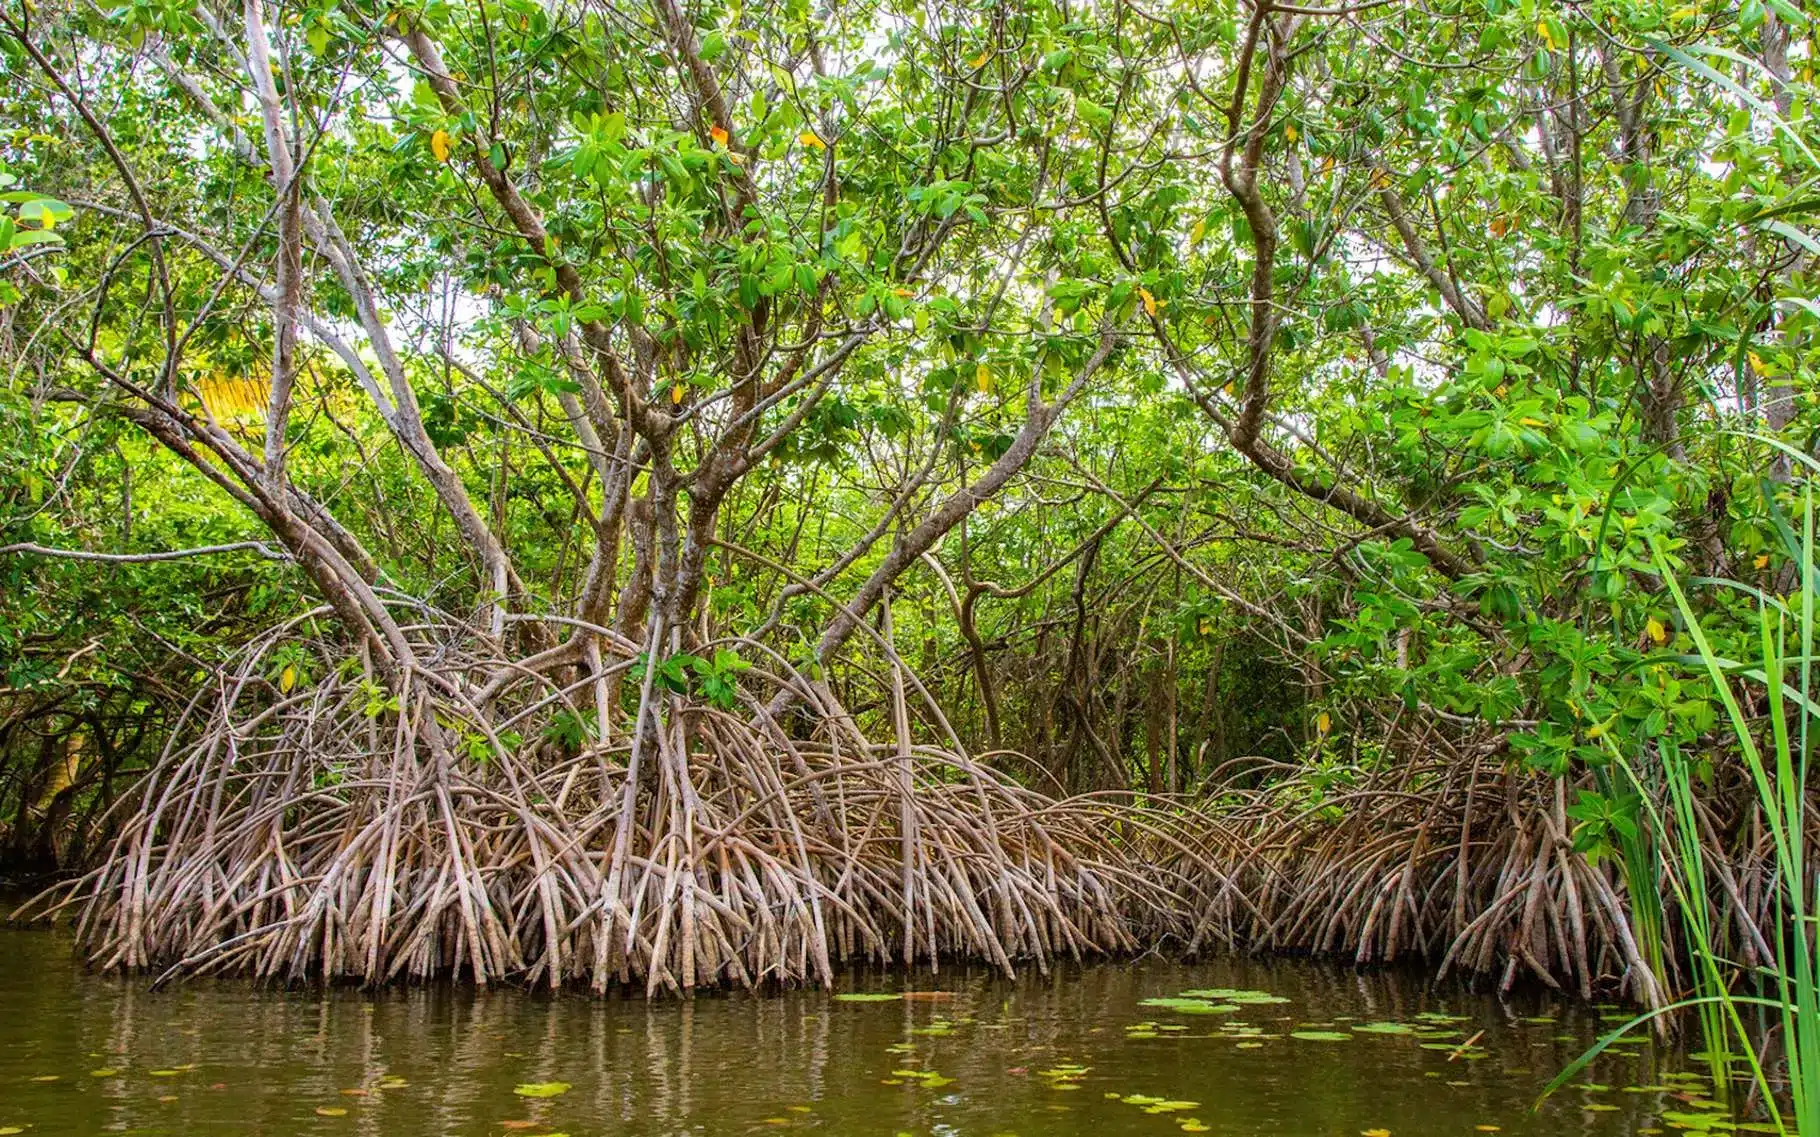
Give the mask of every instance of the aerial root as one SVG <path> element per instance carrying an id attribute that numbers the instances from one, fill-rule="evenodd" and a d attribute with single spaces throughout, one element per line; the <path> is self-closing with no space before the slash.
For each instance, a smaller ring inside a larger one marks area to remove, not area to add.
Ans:
<path id="1" fill-rule="evenodd" d="M 261 680 L 256 657 L 218 690 L 201 731 L 146 778 L 103 863 L 42 906 L 73 911 L 81 949 L 98 967 L 377 982 L 444 975 L 545 984 L 640 984 L 650 993 L 708 986 L 830 981 L 842 961 L 983 960 L 1005 969 L 1136 950 L 1134 878 L 1106 833 L 1107 811 L 1065 810 L 959 753 L 869 744 L 844 714 L 821 712 L 792 738 L 752 699 L 746 715 L 664 695 L 631 737 L 593 739 L 592 699 L 607 670 L 561 682 L 529 674 L 476 708 L 463 668 L 446 661 L 434 677 L 410 674 L 388 694 L 351 667 L 285 695 Z"/>
<path id="2" fill-rule="evenodd" d="M 268 638 L 192 706 L 197 721 L 117 811 L 113 844 L 96 869 L 33 902 L 32 913 L 71 913 L 82 953 L 98 968 L 371 983 L 459 974 L 472 980 L 664 990 L 831 982 L 843 963 L 984 962 L 1004 970 L 1168 948 L 1191 954 L 1241 949 L 1347 956 L 1361 965 L 1416 957 L 1508 987 L 1525 975 L 1584 996 L 1616 986 L 1646 1007 L 1669 1001 L 1649 943 L 1640 941 L 1620 872 L 1575 850 L 1562 781 L 1514 772 L 1482 752 L 1443 752 L 1316 789 L 1293 767 L 1259 780 L 1255 771 L 1193 801 L 1119 794 L 1049 798 L 952 748 L 870 741 L 824 686 L 753 668 L 738 711 L 645 688 L 627 734 L 600 737 L 634 653 L 500 681 L 498 661 L 462 656 L 445 636 L 435 663 L 382 685 L 351 664 L 286 692 L 269 680 Z M 1733 959 L 1773 959 L 1760 929 L 1774 926 L 1771 859 L 1751 818 L 1707 816 L 1714 926 L 1727 930 Z M 785 683 L 798 687 L 801 708 L 779 723 L 764 696 Z"/>

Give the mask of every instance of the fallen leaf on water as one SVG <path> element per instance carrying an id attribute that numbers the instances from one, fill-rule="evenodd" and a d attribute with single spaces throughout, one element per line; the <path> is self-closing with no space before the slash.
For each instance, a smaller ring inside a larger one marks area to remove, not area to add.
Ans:
<path id="1" fill-rule="evenodd" d="M 41 1083 L 53 1082 L 59 1080 L 61 1076 L 52 1074 L 53 1075 L 42 1075 L 31 1078 L 31 1081 Z"/>
<path id="2" fill-rule="evenodd" d="M 317 1107 L 314 1112 L 319 1116 L 330 1117 L 339 1117 L 347 1115 L 348 1110 L 342 1107 Z"/>
<path id="3" fill-rule="evenodd" d="M 1488 1124 L 1481 1124 L 1474 1127 L 1477 1132 L 1496 1132 L 1500 1131 L 1501 1127 L 1496 1125 Z"/>
<path id="4" fill-rule="evenodd" d="M 119 1072 L 118 1068 L 105 1067 L 89 1071 L 90 1076 L 101 1078 L 117 1076 Z"/>
<path id="5" fill-rule="evenodd" d="M 528 1130 L 536 1127 L 539 1123 L 535 1121 L 522 1119 L 513 1119 L 500 1122 L 501 1127 L 508 1130 Z"/>
<path id="6" fill-rule="evenodd" d="M 24 1132 L 24 1128 L 17 1126 L 0 1126 L 0 1137 L 10 1137 Z"/>
<path id="7" fill-rule="evenodd" d="M 1361 1137 L 1391 1137 L 1390 1130 L 1382 1128 L 1374 1128 L 1361 1131 Z"/>
<path id="8" fill-rule="evenodd" d="M 833 996 L 834 1001 L 860 1003 L 900 1001 L 904 996 L 897 993 L 841 993 Z"/>
<path id="9" fill-rule="evenodd" d="M 364 1097 L 369 1095 L 369 1090 L 362 1088 L 346 1088 L 339 1091 L 343 1096 L 356 1097 Z"/>
<path id="10" fill-rule="evenodd" d="M 531 1098 L 549 1098 L 561 1095 L 571 1089 L 571 1084 L 564 1082 L 523 1083 L 515 1087 L 513 1092 L 520 1096 Z"/>
<path id="11" fill-rule="evenodd" d="M 156 1100 L 161 1103 L 174 1103 L 180 1099 L 175 1095 L 164 1095 L 157 1098 Z"/>

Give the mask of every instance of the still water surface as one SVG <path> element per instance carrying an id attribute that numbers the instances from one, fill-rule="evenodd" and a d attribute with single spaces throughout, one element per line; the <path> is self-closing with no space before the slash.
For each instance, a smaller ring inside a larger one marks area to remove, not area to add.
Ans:
<path id="1" fill-rule="evenodd" d="M 275 990 L 224 981 L 149 992 L 144 980 L 90 976 L 71 963 L 66 941 L 42 930 L 0 929 L 0 1135 L 135 1134 L 343 1137 L 469 1137 L 563 1133 L 575 1137 L 814 1132 L 832 1137 L 1172 1136 L 1179 1133 L 1321 1137 L 1385 1130 L 1394 1136 L 1642 1134 L 1701 1107 L 1688 1064 L 1642 1040 L 1592 1069 L 1590 1088 L 1570 1089 L 1532 1113 L 1537 1090 L 1599 1031 L 1599 1011 L 1529 999 L 1507 1004 L 1402 974 L 1366 974 L 1311 963 L 1233 959 L 1189 966 L 1157 962 L 1096 966 L 1051 979 L 1005 980 L 959 969 L 915 977 L 915 988 L 947 994 L 901 1001 L 849 1002 L 816 992 L 662 1001 L 432 987 L 381 992 Z M 1287 998 L 1200 1014 L 1141 1002 L 1210 987 Z M 852 990 L 899 991 L 901 975 L 852 976 Z M 1483 1030 L 1463 1055 L 1455 1047 Z"/>

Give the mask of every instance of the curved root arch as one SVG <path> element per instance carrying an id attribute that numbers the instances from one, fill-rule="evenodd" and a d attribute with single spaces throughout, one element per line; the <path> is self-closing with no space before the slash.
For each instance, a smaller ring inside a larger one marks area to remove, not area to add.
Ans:
<path id="1" fill-rule="evenodd" d="M 633 652 L 540 673 L 471 655 L 459 627 L 431 623 L 412 630 L 421 663 L 383 685 L 350 659 L 311 682 L 284 676 L 275 634 L 253 646 L 198 704 L 204 725 L 145 778 L 105 862 L 69 889 L 82 949 L 98 966 L 377 981 L 451 974 L 557 985 L 642 983 L 649 992 L 709 985 L 831 980 L 840 961 L 979 959 L 1001 966 L 1132 950 L 1140 939 L 1129 915 L 1155 887 L 1129 870 L 1117 844 L 1119 806 L 1059 806 L 954 751 L 868 741 L 823 687 L 751 669 L 740 714 L 645 688 L 635 716 L 620 705 L 619 680 L 636 671 Z M 769 717 L 765 695 L 782 683 L 799 686 L 811 710 L 782 725 Z"/>

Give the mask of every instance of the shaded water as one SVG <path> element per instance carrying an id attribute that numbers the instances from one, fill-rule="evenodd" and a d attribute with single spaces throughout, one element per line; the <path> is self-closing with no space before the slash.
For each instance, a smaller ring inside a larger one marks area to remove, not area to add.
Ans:
<path id="1" fill-rule="evenodd" d="M 277 990 L 208 982 L 152 993 L 141 980 L 89 976 L 71 964 L 65 940 L 44 931 L 0 929 L 0 1134 L 256 1134 L 265 1137 L 470 1137 L 559 1132 L 575 1136 L 816 1132 L 836 1137 L 1168 1136 L 1179 1133 L 1326 1137 L 1382 1129 L 1398 1137 L 1498 1132 L 1511 1135 L 1645 1134 L 1680 1113 L 1699 1113 L 1698 1082 L 1645 1041 L 1597 1064 L 1588 1076 L 1603 1086 L 1571 1089 L 1531 1113 L 1537 1092 L 1601 1027 L 1598 1011 L 1432 990 L 1411 975 L 1363 975 L 1323 965 L 1238 959 L 1188 966 L 1157 962 L 1093 967 L 1051 980 L 948 970 L 914 985 L 953 994 L 907 1001 L 851 1002 L 812 992 L 663 1001 L 433 987 L 382 992 Z M 1139 1003 L 1208 987 L 1253 989 L 1288 998 L 1208 1015 Z M 854 978 L 855 989 L 898 990 L 901 976 Z M 568 1083 L 555 1097 L 521 1096 L 536 1083 Z M 1378 1034 L 1356 1029 L 1385 1021 L 1423 1033 Z M 1292 1029 L 1345 1036 L 1343 1041 L 1287 1037 Z M 1476 1045 L 1455 1058 L 1456 1045 L 1482 1030 Z"/>

